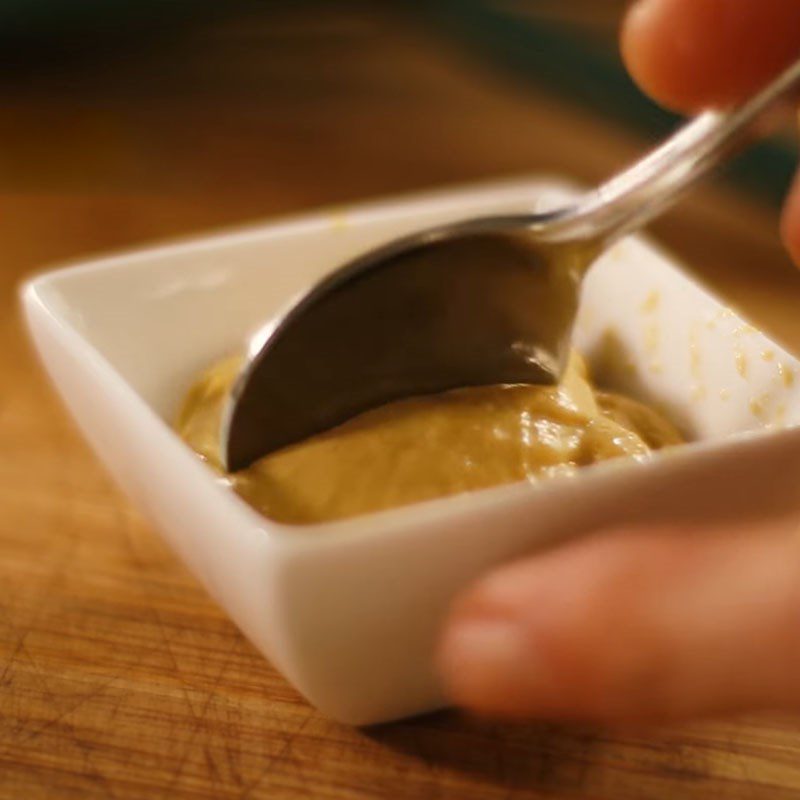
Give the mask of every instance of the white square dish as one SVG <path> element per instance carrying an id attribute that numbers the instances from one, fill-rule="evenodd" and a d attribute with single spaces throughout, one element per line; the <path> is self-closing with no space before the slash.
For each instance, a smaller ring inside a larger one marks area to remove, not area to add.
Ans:
<path id="1" fill-rule="evenodd" d="M 800 510 L 800 363 L 739 319 L 653 247 L 640 240 L 624 241 L 594 266 L 587 281 L 575 341 L 604 384 L 663 407 L 694 441 L 643 464 L 608 462 L 586 469 L 578 477 L 490 489 L 336 523 L 294 527 L 267 521 L 222 485 L 172 432 L 170 423 L 191 380 L 208 364 L 240 347 L 248 333 L 311 281 L 358 252 L 403 233 L 461 217 L 552 206 L 565 198 L 565 188 L 550 181 L 524 180 L 373 204 L 105 259 L 39 275 L 23 288 L 23 305 L 32 336 L 49 374 L 88 440 L 118 482 L 258 648 L 323 712 L 351 724 L 369 724 L 428 710 L 443 704 L 431 661 L 438 630 L 452 595 L 493 565 L 551 543 L 611 525 L 691 519 L 731 519 Z"/>

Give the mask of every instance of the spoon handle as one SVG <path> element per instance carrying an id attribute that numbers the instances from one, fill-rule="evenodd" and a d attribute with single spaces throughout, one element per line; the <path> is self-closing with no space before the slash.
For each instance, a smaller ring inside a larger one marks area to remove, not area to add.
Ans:
<path id="1" fill-rule="evenodd" d="M 621 237 L 642 227 L 677 201 L 683 193 L 755 137 L 756 128 L 777 105 L 800 86 L 800 61 L 797 61 L 765 88 L 738 107 L 728 111 L 708 111 L 694 118 L 648 155 L 592 192 L 558 220 L 552 229 L 552 240 L 576 238 L 608 245 Z"/>

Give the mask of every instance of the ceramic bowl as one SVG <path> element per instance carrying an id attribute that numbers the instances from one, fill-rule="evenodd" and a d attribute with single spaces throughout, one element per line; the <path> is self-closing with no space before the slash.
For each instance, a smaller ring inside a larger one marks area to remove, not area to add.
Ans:
<path id="1" fill-rule="evenodd" d="M 800 508 L 800 379 L 800 363 L 741 320 L 652 245 L 637 239 L 623 241 L 592 268 L 584 293 L 575 342 L 603 383 L 663 408 L 693 441 L 644 463 L 608 462 L 585 469 L 578 477 L 502 487 L 334 523 L 293 527 L 264 519 L 223 486 L 174 434 L 170 424 L 188 384 L 207 364 L 241 347 L 246 335 L 312 281 L 356 253 L 398 235 L 463 216 L 549 207 L 563 201 L 566 189 L 550 180 L 523 180 L 325 212 L 189 242 L 117 256 L 42 274 L 25 285 L 22 294 L 25 313 L 39 356 L 79 426 L 114 478 L 250 639 L 316 707 L 339 720 L 356 724 L 374 723 L 429 710 L 443 704 L 431 657 L 450 598 L 493 565 L 602 527 L 702 518 L 721 520 Z"/>

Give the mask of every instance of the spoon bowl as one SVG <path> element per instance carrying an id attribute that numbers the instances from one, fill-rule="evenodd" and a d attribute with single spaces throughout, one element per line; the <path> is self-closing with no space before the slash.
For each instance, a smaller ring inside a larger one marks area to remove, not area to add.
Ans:
<path id="1" fill-rule="evenodd" d="M 490 221 L 439 228 L 397 242 L 345 266 L 298 301 L 254 339 L 249 363 L 234 389 L 233 402 L 228 405 L 228 469 L 237 470 L 264 454 L 335 426 L 370 408 L 411 395 L 435 393 L 461 387 L 503 383 L 556 384 L 570 349 L 563 331 L 571 329 L 578 308 L 578 289 L 583 272 L 591 258 L 588 252 L 570 245 L 544 245 L 513 222 Z"/>

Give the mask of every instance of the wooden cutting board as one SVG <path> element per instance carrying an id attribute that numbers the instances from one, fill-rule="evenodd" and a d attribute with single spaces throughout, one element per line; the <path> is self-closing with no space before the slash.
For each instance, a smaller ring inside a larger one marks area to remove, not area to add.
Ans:
<path id="1" fill-rule="evenodd" d="M 311 709 L 248 643 L 109 482 L 74 430 L 32 360 L 15 310 L 14 287 L 23 276 L 48 262 L 319 205 L 457 181 L 545 170 L 592 182 L 620 165 L 643 145 L 632 136 L 538 89 L 517 87 L 395 12 L 343 5 L 311 22 L 289 12 L 271 20 L 202 30 L 82 75 L 62 73 L 5 91 L 0 111 L 0 167 L 5 178 L 0 207 L 0 798 L 419 798 L 492 800 L 501 798 L 694 799 L 800 798 L 800 721 L 773 716 L 617 734 L 582 726 L 489 724 L 446 712 L 361 732 L 332 722 Z M 800 349 L 800 280 L 779 248 L 773 213 L 717 190 L 705 190 L 657 227 L 661 236 L 720 290 L 793 347 Z"/>

